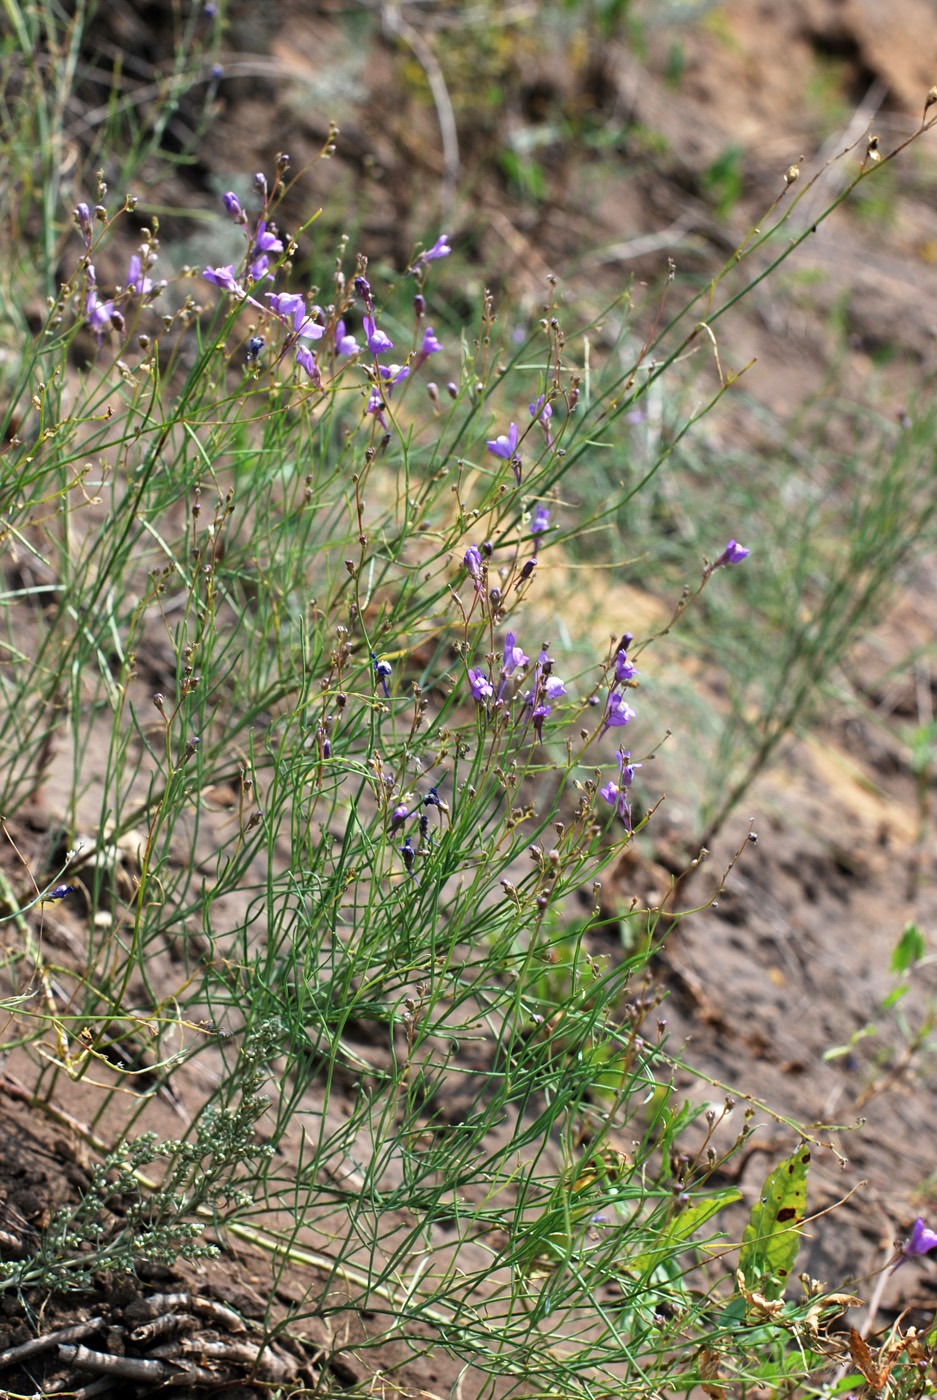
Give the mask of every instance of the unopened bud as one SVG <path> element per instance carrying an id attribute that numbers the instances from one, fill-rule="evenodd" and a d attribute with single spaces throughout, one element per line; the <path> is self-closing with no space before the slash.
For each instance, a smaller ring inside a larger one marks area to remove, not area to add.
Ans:
<path id="1" fill-rule="evenodd" d="M 90 245 L 92 224 L 91 223 L 91 213 L 87 204 L 83 203 L 79 203 L 73 213 L 74 218 L 87 243 Z"/>

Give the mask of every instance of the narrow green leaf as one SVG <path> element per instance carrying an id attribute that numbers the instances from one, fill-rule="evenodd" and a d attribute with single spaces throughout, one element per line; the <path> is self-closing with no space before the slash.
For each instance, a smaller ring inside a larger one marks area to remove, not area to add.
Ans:
<path id="1" fill-rule="evenodd" d="M 629 1270 L 640 1275 L 646 1274 L 676 1252 L 680 1246 L 686 1242 L 694 1232 L 715 1216 L 720 1211 L 741 1199 L 741 1193 L 732 1186 L 717 1192 L 690 1205 L 670 1222 L 658 1238 L 656 1247 L 627 1262 Z"/>
<path id="2" fill-rule="evenodd" d="M 910 989 L 909 983 L 901 983 L 894 987 L 890 993 L 885 997 L 882 1003 L 882 1010 L 887 1011 L 893 1008 L 907 993 Z"/>

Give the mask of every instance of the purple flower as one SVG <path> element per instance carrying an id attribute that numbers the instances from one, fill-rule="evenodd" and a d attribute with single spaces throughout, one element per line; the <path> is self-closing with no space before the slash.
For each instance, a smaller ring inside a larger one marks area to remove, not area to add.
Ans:
<path id="1" fill-rule="evenodd" d="M 150 278 L 145 274 L 140 254 L 135 254 L 130 257 L 128 267 L 127 286 L 129 291 L 141 296 L 150 292 L 153 288 L 153 284 Z"/>
<path id="2" fill-rule="evenodd" d="M 553 662 L 545 649 L 540 652 L 537 662 L 533 687 L 525 696 L 525 704 L 530 710 L 538 741 L 542 741 L 542 722 L 552 711 L 552 705 L 548 702 L 556 700 L 566 694 L 566 688 L 562 680 L 552 674 Z"/>
<path id="3" fill-rule="evenodd" d="M 633 781 L 635 770 L 643 765 L 630 762 L 630 753 L 619 749 L 618 753 L 619 777 L 618 783 L 611 780 L 599 789 L 600 796 L 614 807 L 629 830 L 631 829 L 631 811 L 627 796 L 627 792 Z"/>
<path id="4" fill-rule="evenodd" d="M 542 728 L 544 720 L 552 713 L 552 707 L 544 702 L 534 707 L 532 711 L 532 721 L 538 742 L 542 743 Z"/>
<path id="5" fill-rule="evenodd" d="M 265 293 L 271 310 L 286 327 L 292 336 L 308 340 L 319 340 L 325 334 L 325 327 L 317 323 L 313 314 L 319 311 L 319 307 L 307 308 L 304 297 L 299 294 L 283 293 Z M 303 358 L 300 362 L 306 368 L 306 362 Z"/>
<path id="6" fill-rule="evenodd" d="M 417 259 L 415 266 L 424 263 L 439 259 L 448 256 L 451 252 L 447 234 L 441 234 L 431 248 L 421 253 Z"/>
<path id="7" fill-rule="evenodd" d="M 373 316 L 368 315 L 363 318 L 363 325 L 368 349 L 375 354 L 384 353 L 393 349 L 393 343 L 385 333 L 377 328 Z"/>
<path id="8" fill-rule="evenodd" d="M 542 503 L 537 505 L 530 526 L 530 533 L 535 536 L 543 533 L 549 529 L 550 523 L 550 512 L 548 507 Z"/>
<path id="9" fill-rule="evenodd" d="M 257 225 L 254 242 L 257 250 L 262 253 L 278 253 L 283 251 L 283 244 L 281 239 L 267 229 L 266 221 L 260 220 Z"/>
<path id="10" fill-rule="evenodd" d="M 619 649 L 616 654 L 615 659 L 615 676 L 616 682 L 622 684 L 630 681 L 636 676 L 637 672 L 635 666 L 628 660 L 627 653 L 624 649 Z"/>
<path id="11" fill-rule="evenodd" d="M 424 331 L 420 352 L 421 357 L 426 357 L 443 349 L 443 346 L 436 336 L 432 327 L 427 326 Z"/>
<path id="12" fill-rule="evenodd" d="M 493 688 L 488 678 L 480 668 L 469 668 L 468 673 L 469 684 L 473 699 L 477 702 L 483 702 L 491 698 L 494 693 Z"/>
<path id="13" fill-rule="evenodd" d="M 744 561 L 750 555 L 750 550 L 737 543 L 734 539 L 730 539 L 723 553 L 716 559 L 711 567 L 713 570 L 724 565 L 735 565 Z"/>
<path id="14" fill-rule="evenodd" d="M 82 235 L 87 248 L 91 248 L 92 238 L 92 221 L 90 207 L 85 203 L 79 203 L 74 210 L 74 217 Z"/>
<path id="15" fill-rule="evenodd" d="M 246 217 L 237 195 L 233 191 L 228 191 L 221 197 L 226 211 L 235 222 L 242 223 L 246 221 Z"/>
<path id="16" fill-rule="evenodd" d="M 245 293 L 242 287 L 238 283 L 233 265 L 228 265 L 221 267 L 203 269 L 203 277 L 211 283 L 233 294 L 239 298 L 244 298 Z"/>
<path id="17" fill-rule="evenodd" d="M 390 826 L 390 831 L 393 832 L 399 828 L 405 821 L 417 813 L 410 811 L 406 804 L 401 802 L 396 805 L 391 815 Z"/>
<path id="18" fill-rule="evenodd" d="M 298 331 L 306 317 L 306 306 L 304 297 L 296 293 L 266 293 L 266 297 L 272 312 L 282 320 L 292 322 L 292 329 Z"/>
<path id="19" fill-rule="evenodd" d="M 296 348 L 296 361 L 317 387 L 321 387 L 321 379 L 319 369 L 313 352 L 305 346 L 301 345 Z"/>
<path id="20" fill-rule="evenodd" d="M 113 323 L 112 319 L 115 311 L 115 304 L 112 299 L 102 303 L 98 296 L 96 288 L 96 275 L 95 268 L 89 264 L 87 271 L 88 288 L 85 304 L 85 313 L 88 324 L 97 337 L 100 344 L 104 331 L 110 328 Z"/>
<path id="21" fill-rule="evenodd" d="M 548 448 L 553 446 L 553 440 L 550 430 L 550 424 L 553 414 L 553 407 L 546 399 L 544 395 L 540 395 L 537 400 L 529 405 L 529 411 L 532 417 L 539 422 L 543 430 Z"/>
<path id="22" fill-rule="evenodd" d="M 337 323 L 335 329 L 335 350 L 338 355 L 348 357 L 358 353 L 359 347 L 353 335 L 347 333 L 344 320 L 340 319 Z"/>
<path id="23" fill-rule="evenodd" d="M 599 789 L 600 796 L 613 807 L 628 829 L 631 830 L 631 812 L 626 790 L 610 779 L 606 784 Z"/>
<path id="24" fill-rule="evenodd" d="M 112 318 L 115 308 L 113 300 L 100 302 L 95 293 L 91 293 L 86 304 L 86 315 L 88 324 L 100 341 L 104 331 L 110 328 L 113 323 Z"/>
<path id="25" fill-rule="evenodd" d="M 472 578 L 477 581 L 481 580 L 482 574 L 482 560 L 481 553 L 477 546 L 471 544 L 465 552 L 463 560 L 466 569 Z"/>
<path id="26" fill-rule="evenodd" d="M 386 406 L 382 393 L 378 387 L 374 386 L 371 390 L 365 412 L 372 415 L 385 431 L 389 431 L 388 425 L 384 415 L 384 410 Z"/>
<path id="27" fill-rule="evenodd" d="M 372 653 L 372 659 L 374 672 L 375 676 L 380 683 L 382 687 L 385 697 L 389 697 L 390 692 L 387 683 L 392 673 L 392 667 L 390 662 L 385 659 L 380 659 Z"/>
<path id="28" fill-rule="evenodd" d="M 63 899 L 68 895 L 75 892 L 76 887 L 68 884 L 60 884 L 46 894 L 43 899 L 50 901 Z"/>
<path id="29" fill-rule="evenodd" d="M 910 1239 L 901 1247 L 899 1257 L 893 1267 L 891 1273 L 905 1262 L 914 1258 L 926 1255 L 937 1247 L 937 1233 L 927 1227 L 922 1217 L 918 1217 L 915 1221 Z"/>
<path id="30" fill-rule="evenodd" d="M 389 381 L 393 385 L 399 384 L 408 378 L 410 373 L 410 367 L 406 365 L 391 364 L 390 366 L 386 366 L 382 365 L 379 367 L 381 376 L 384 380 Z"/>
<path id="31" fill-rule="evenodd" d="M 503 656 L 502 670 L 506 677 L 517 667 L 526 666 L 529 662 L 529 658 L 516 643 L 516 635 L 510 631 L 506 635 Z"/>
<path id="32" fill-rule="evenodd" d="M 636 769 L 644 766 L 640 763 L 632 763 L 630 752 L 624 751 L 620 749 L 617 754 L 619 766 L 622 786 L 628 789 L 632 785 Z"/>
<path id="33" fill-rule="evenodd" d="M 431 354 L 441 351 L 443 347 L 436 337 L 432 327 L 426 327 L 420 349 L 415 358 L 414 369 L 418 369 Z"/>
<path id="34" fill-rule="evenodd" d="M 608 697 L 604 725 L 605 729 L 612 727 L 620 727 L 625 725 L 635 718 L 635 711 L 628 705 L 620 694 L 613 690 Z"/>
<path id="35" fill-rule="evenodd" d="M 308 314 L 305 299 L 302 295 L 294 293 L 266 293 L 266 298 L 273 313 L 292 333 L 312 339 L 319 339 L 324 333 L 324 327 L 316 325 Z"/>
<path id="36" fill-rule="evenodd" d="M 266 253 L 262 253 L 250 262 L 248 270 L 251 278 L 253 282 L 258 282 L 273 275 L 269 271 L 269 258 Z"/>
<path id="37" fill-rule="evenodd" d="M 519 433 L 516 423 L 511 422 L 508 433 L 500 435 L 495 439 L 487 442 L 487 448 L 492 454 L 506 460 L 512 459 L 515 454 L 519 438 Z"/>

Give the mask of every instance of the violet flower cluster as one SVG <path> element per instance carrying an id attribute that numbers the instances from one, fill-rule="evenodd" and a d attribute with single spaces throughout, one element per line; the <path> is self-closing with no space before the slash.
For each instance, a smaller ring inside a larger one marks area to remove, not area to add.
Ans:
<path id="1" fill-rule="evenodd" d="M 255 294 L 260 283 L 276 276 L 270 258 L 284 252 L 284 245 L 274 225 L 262 216 L 251 231 L 248 218 L 236 194 L 229 190 L 221 200 L 229 216 L 244 228 L 249 242 L 244 273 L 240 275 L 233 264 L 202 269 L 205 280 L 279 322 L 285 333 L 279 359 L 293 350 L 295 362 L 316 387 L 322 388 L 321 370 L 316 355 L 309 343 L 321 340 L 327 330 L 328 313 L 296 292 L 264 292 L 265 307 Z M 373 294 L 368 280 L 360 270 L 353 283 L 354 294 L 363 302 L 362 330 L 365 350 L 374 357 L 374 372 L 365 411 L 388 432 L 384 411 L 392 389 L 410 376 L 411 363 L 382 363 L 378 357 L 389 354 L 395 348 L 389 335 L 377 323 Z M 341 316 L 334 324 L 332 343 L 336 357 L 350 360 L 361 355 L 362 347 Z M 431 326 L 424 327 L 412 367 L 420 366 L 429 356 L 443 349 Z M 445 234 L 417 260 L 419 265 L 447 255 L 451 251 Z M 248 360 L 257 360 L 259 351 L 256 347 L 259 336 L 251 339 Z M 265 197 L 266 183 L 262 174 L 254 179 L 257 187 Z M 418 321 L 426 303 L 419 297 Z"/>
<path id="2" fill-rule="evenodd" d="M 235 193 L 230 191 L 223 195 L 222 200 L 226 210 L 234 221 L 243 226 L 248 236 L 248 272 L 252 279 L 256 282 L 273 275 L 269 272 L 271 254 L 281 254 L 284 250 L 284 245 L 274 227 L 269 227 L 265 218 L 260 218 L 251 234 L 248 229 L 248 217 Z M 258 175 L 257 180 L 258 184 L 264 178 Z"/>
<path id="3" fill-rule="evenodd" d="M 522 460 L 517 450 L 520 438 L 520 432 L 516 422 L 511 422 L 506 433 L 501 434 L 486 443 L 488 451 L 501 459 L 510 462 L 517 484 L 521 484 L 523 465 Z M 542 393 L 536 400 L 528 405 L 530 416 L 542 428 L 548 449 L 555 445 L 550 426 L 554 408 Z"/>
<path id="4" fill-rule="evenodd" d="M 123 334 L 125 327 L 125 315 L 134 301 L 153 300 L 166 285 L 165 279 L 155 283 L 149 274 L 158 259 L 154 245 L 146 243 L 129 258 L 127 275 L 123 286 L 110 298 L 102 299 L 98 291 L 96 267 L 89 261 L 85 267 L 86 287 L 84 309 L 85 320 L 100 344 L 106 331 L 114 329 Z M 87 254 L 91 255 L 93 240 L 92 211 L 86 203 L 79 203 L 74 211 L 73 217 L 84 242 Z M 102 208 L 94 212 L 106 219 L 106 211 Z"/>
<path id="5" fill-rule="evenodd" d="M 398 832 L 409 820 L 418 819 L 420 844 L 419 853 L 433 844 L 433 834 L 430 829 L 428 809 L 436 809 L 440 824 L 443 820 L 443 811 L 448 812 L 448 807 L 440 797 L 436 786 L 431 786 L 426 794 L 415 799 L 411 796 L 398 801 L 391 812 L 389 830 L 391 834 Z M 399 849 L 407 873 L 416 881 L 414 865 L 418 851 L 413 845 L 413 836 L 408 833 Z"/>
<path id="6" fill-rule="evenodd" d="M 544 648 L 538 658 L 534 675 L 534 685 L 524 698 L 538 741 L 542 744 L 542 725 L 552 712 L 552 702 L 566 694 L 566 685 L 553 674 L 554 663 Z"/>
<path id="7" fill-rule="evenodd" d="M 606 732 L 610 728 L 621 728 L 635 718 L 635 712 L 624 698 L 624 690 L 634 682 L 637 672 L 633 664 L 628 658 L 627 649 L 633 639 L 632 634 L 626 632 L 620 641 L 614 660 L 614 672 L 607 699 L 602 732 Z"/>
<path id="8" fill-rule="evenodd" d="M 633 781 L 636 769 L 642 767 L 642 763 L 632 762 L 630 752 L 619 749 L 617 755 L 619 771 L 618 781 L 610 780 L 599 789 L 600 796 L 614 808 L 628 830 L 632 829 L 630 800 L 628 795 Z"/>
<path id="9" fill-rule="evenodd" d="M 515 632 L 508 632 L 505 637 L 497 689 L 488 674 L 481 667 L 469 667 L 467 672 L 470 694 L 477 705 L 488 707 L 490 701 L 505 710 L 511 698 L 508 693 L 513 677 L 530 666 L 530 658 L 518 643 Z M 543 724 L 553 711 L 553 703 L 567 693 L 565 683 L 554 674 L 554 661 L 543 647 L 534 668 L 532 688 L 526 691 L 523 697 L 525 725 L 532 724 L 538 743 L 543 741 Z"/>
<path id="10" fill-rule="evenodd" d="M 503 706 L 508 682 L 514 672 L 529 665 L 529 658 L 517 643 L 516 634 L 508 631 L 505 640 L 496 703 Z M 478 667 L 470 667 L 467 672 L 471 694 L 476 703 L 485 704 L 495 697 L 494 685 L 488 675 Z"/>

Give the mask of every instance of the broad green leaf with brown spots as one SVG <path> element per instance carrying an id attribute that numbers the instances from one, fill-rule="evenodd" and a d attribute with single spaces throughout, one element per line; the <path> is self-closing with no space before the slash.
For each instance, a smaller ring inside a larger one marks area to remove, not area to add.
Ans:
<path id="1" fill-rule="evenodd" d="M 809 1148 L 803 1143 L 791 1156 L 780 1163 L 768 1176 L 759 1200 L 754 1207 L 744 1231 L 739 1263 L 741 1272 L 749 1289 L 756 1290 L 768 1301 L 782 1297 L 795 1263 L 800 1243 L 800 1236 L 807 1205 L 807 1176 L 810 1158 Z"/>

